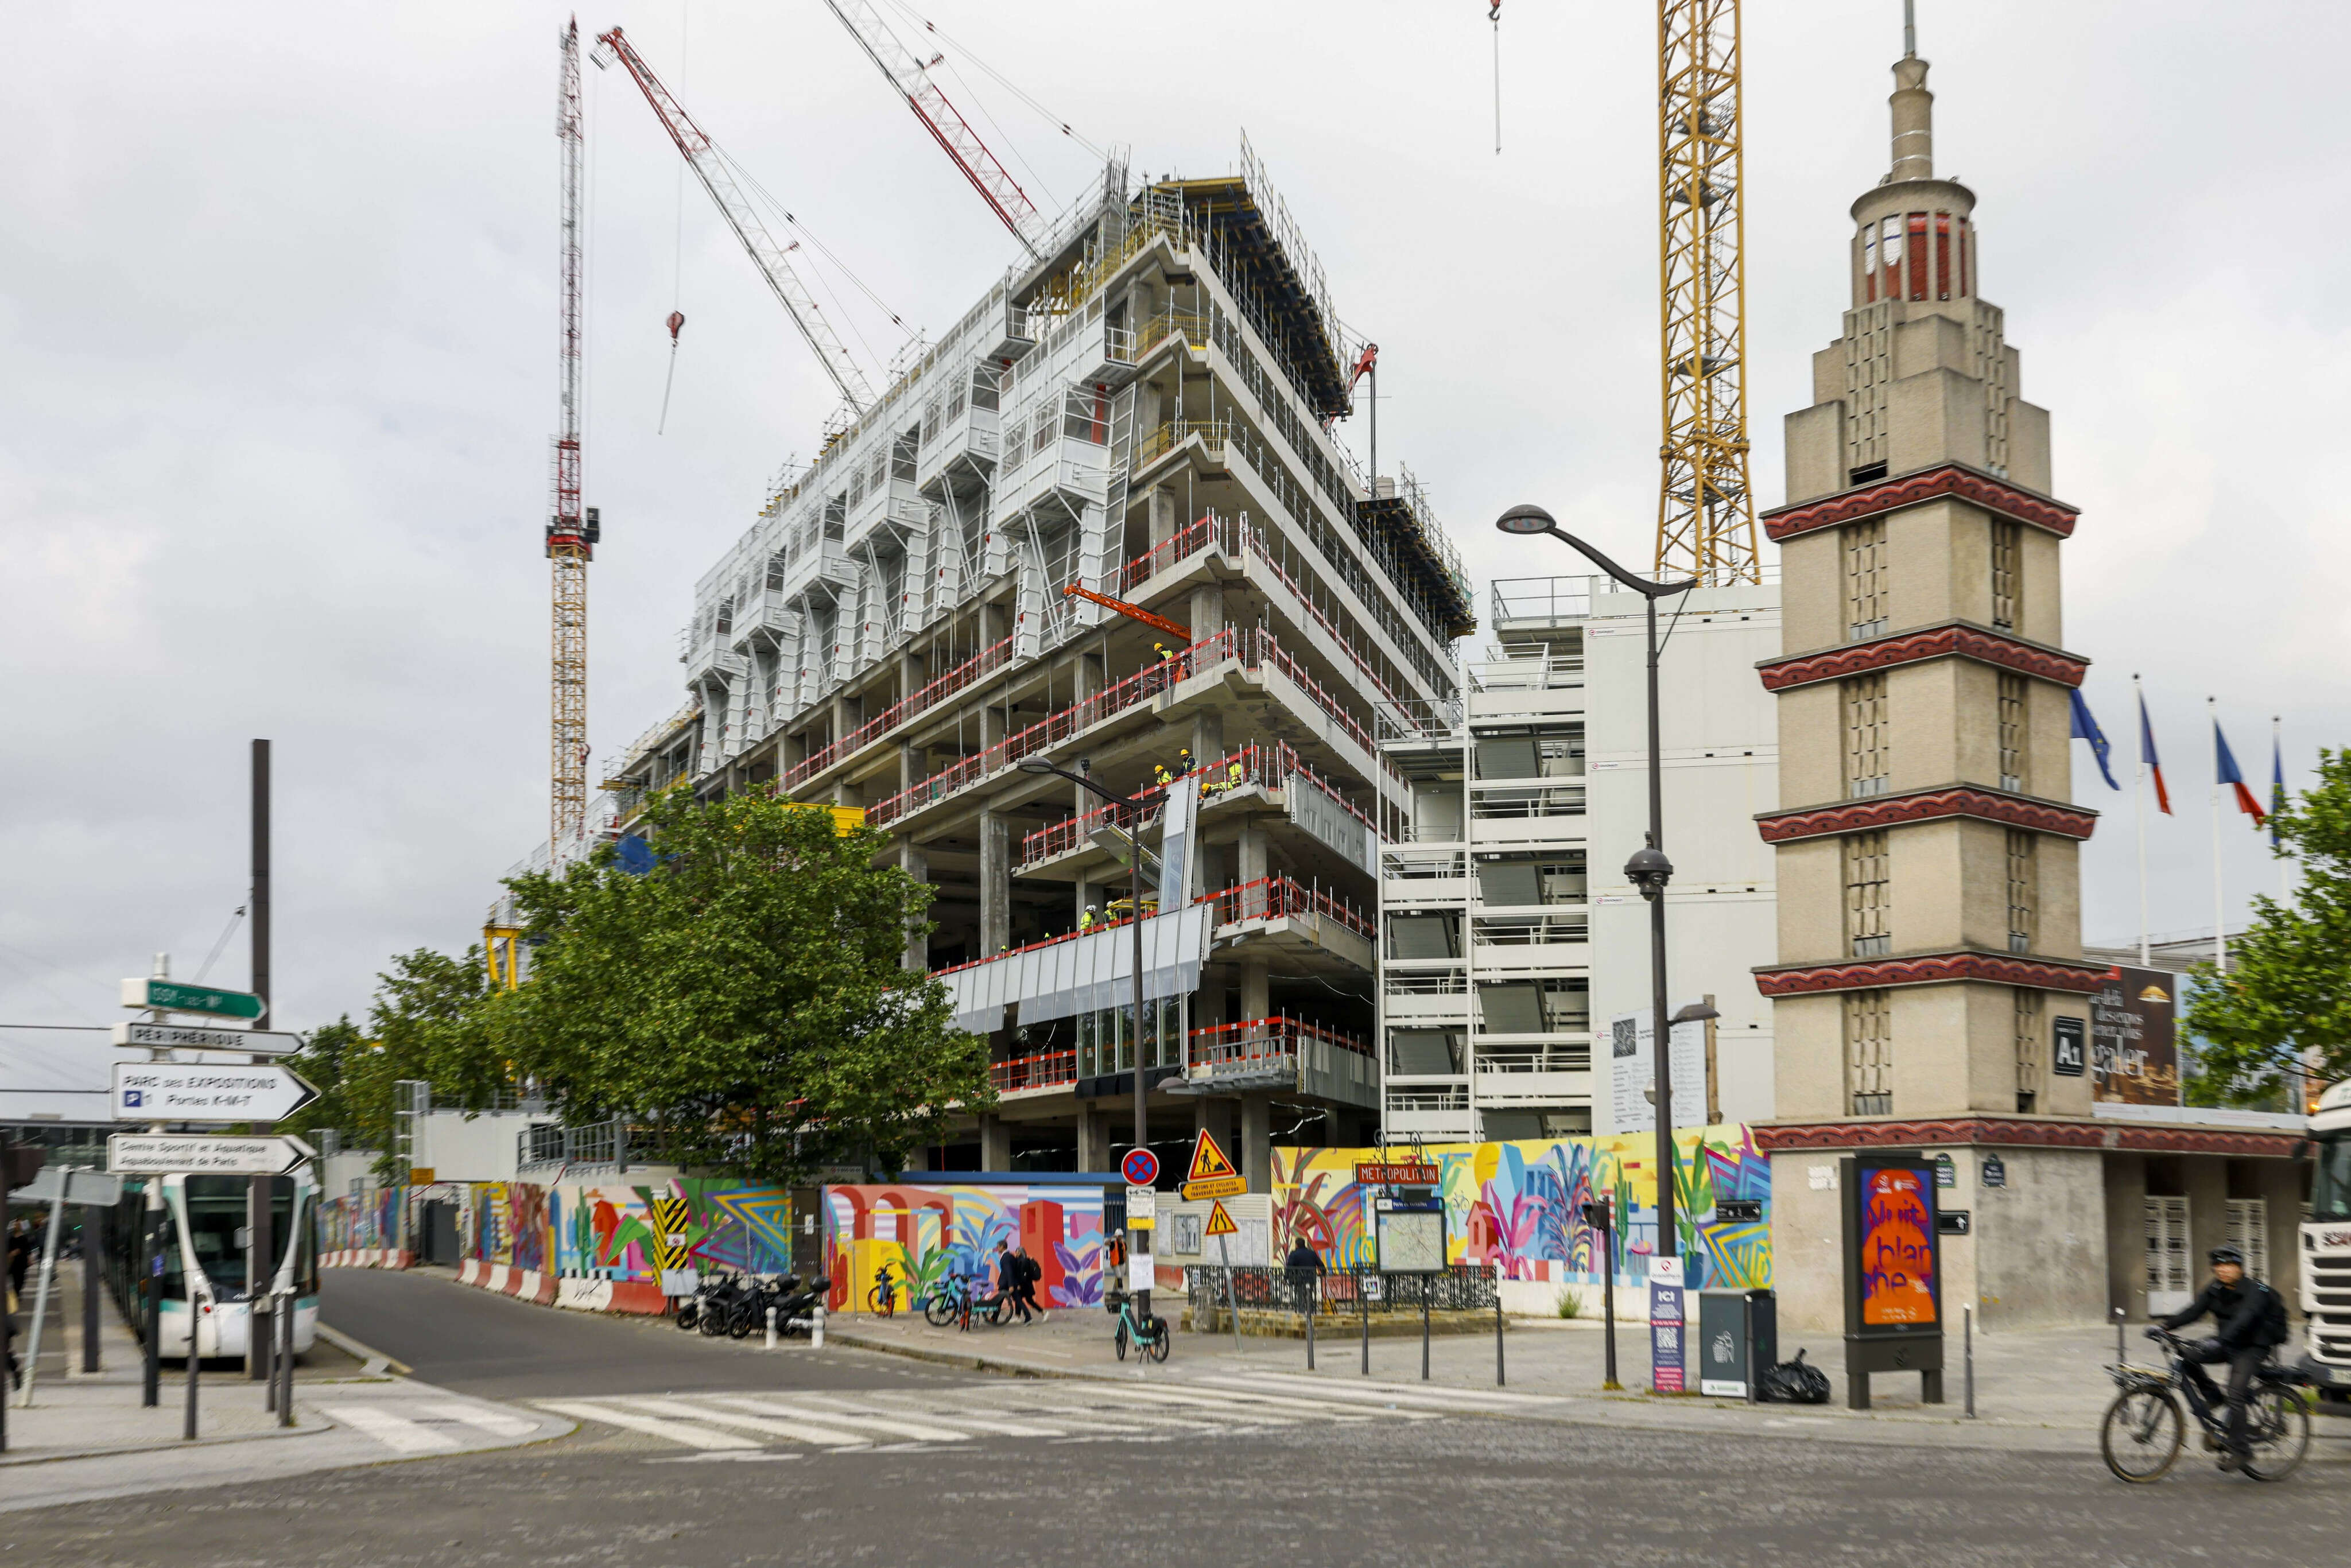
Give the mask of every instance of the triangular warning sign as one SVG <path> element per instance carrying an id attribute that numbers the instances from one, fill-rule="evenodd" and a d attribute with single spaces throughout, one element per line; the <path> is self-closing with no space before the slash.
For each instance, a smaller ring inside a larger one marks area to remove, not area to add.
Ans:
<path id="1" fill-rule="evenodd" d="M 1204 1233 L 1209 1237 L 1219 1237 L 1237 1234 L 1237 1228 L 1221 1201 L 1212 1204 L 1212 1211 Z"/>
<path id="2" fill-rule="evenodd" d="M 1238 1171 L 1205 1127 L 1198 1132 L 1194 1154 L 1186 1178 L 1186 1182 L 1197 1182 L 1237 1176 Z"/>

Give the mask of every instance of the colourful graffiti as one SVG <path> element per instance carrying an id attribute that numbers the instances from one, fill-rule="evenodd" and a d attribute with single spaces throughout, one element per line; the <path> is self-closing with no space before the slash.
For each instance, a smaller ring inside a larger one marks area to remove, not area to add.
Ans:
<path id="1" fill-rule="evenodd" d="M 322 1251 L 332 1252 L 351 1249 L 400 1249 L 404 1243 L 401 1222 L 409 1193 L 418 1190 L 402 1185 L 364 1189 L 358 1194 L 329 1199 L 321 1205 Z"/>
<path id="2" fill-rule="evenodd" d="M 410 1198 L 424 1196 L 455 1202 L 462 1259 L 567 1277 L 658 1282 L 662 1268 L 781 1274 L 790 1270 L 792 1214 L 789 1194 L 781 1188 L 716 1180 L 674 1178 L 645 1186 L 613 1184 L 446 1183 L 430 1188 L 390 1186 L 330 1200 L 322 1207 L 327 1249 L 401 1246 L 401 1217 Z"/>
<path id="3" fill-rule="evenodd" d="M 1440 1166 L 1439 1197 L 1447 1208 L 1449 1260 L 1501 1265 L 1508 1279 L 1599 1283 L 1601 1233 L 1583 1222 L 1583 1205 L 1605 1197 L 1618 1218 L 1614 1270 L 1626 1285 L 1646 1278 L 1646 1258 L 1656 1251 L 1656 1164 L 1653 1136 L 1641 1134 L 1426 1146 L 1417 1154 Z M 1687 1260 L 1691 1288 L 1764 1288 L 1771 1284 L 1770 1166 L 1744 1125 L 1677 1131 L 1675 1172 L 1677 1249 Z M 1277 1148 L 1272 1153 L 1274 1234 L 1278 1249 L 1304 1238 L 1336 1269 L 1371 1263 L 1367 1193 L 1353 1176 L 1355 1163 L 1392 1156 L 1395 1151 Z M 1719 1206 L 1730 1200 L 1756 1204 L 1757 1219 L 1727 1218 Z"/>
<path id="4" fill-rule="evenodd" d="M 1020 1245 L 1041 1270 L 1037 1300 L 1047 1308 L 1100 1306 L 1103 1267 L 1102 1191 L 1099 1185 L 1082 1184 L 1019 1186 L 908 1185 L 834 1186 L 823 1189 L 823 1244 L 831 1281 L 831 1310 L 863 1311 L 879 1270 L 888 1266 L 899 1311 L 907 1309 L 938 1281 L 951 1276 L 994 1281 L 998 1244 Z"/>

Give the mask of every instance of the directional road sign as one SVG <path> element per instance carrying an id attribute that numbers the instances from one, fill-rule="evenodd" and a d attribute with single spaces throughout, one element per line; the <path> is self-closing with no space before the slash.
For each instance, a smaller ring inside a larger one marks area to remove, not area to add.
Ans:
<path id="1" fill-rule="evenodd" d="M 119 1021 L 112 1028 L 112 1041 L 116 1046 L 229 1051 L 256 1055 L 283 1055 L 301 1051 L 305 1042 L 300 1035 L 291 1032 Z"/>
<path id="2" fill-rule="evenodd" d="M 129 1008 L 157 1009 L 252 1019 L 260 1018 L 266 1008 L 263 998 L 257 995 L 151 977 L 122 980 L 120 1004 Z"/>
<path id="3" fill-rule="evenodd" d="M 1248 1191 L 1247 1179 L 1240 1175 L 1207 1130 L 1203 1127 L 1197 1134 L 1195 1151 L 1182 1191 L 1186 1200 L 1214 1199 L 1242 1195 Z"/>
<path id="4" fill-rule="evenodd" d="M 213 1175 L 281 1175 L 290 1171 L 305 1158 L 313 1157 L 316 1152 L 299 1139 L 287 1135 L 263 1137 L 235 1137 L 114 1134 L 108 1140 L 108 1169 L 113 1173 L 141 1175 L 197 1174 Z"/>
<path id="5" fill-rule="evenodd" d="M 1122 1170 L 1130 1186 L 1151 1186 L 1155 1181 L 1160 1167 L 1155 1154 L 1147 1148 L 1138 1147 L 1130 1151 L 1124 1157 L 1122 1164 Z"/>
<path id="6" fill-rule="evenodd" d="M 315 1087 L 288 1069 L 276 1064 L 240 1065 L 119 1062 L 114 1065 L 111 1112 L 114 1119 L 162 1122 L 225 1122 L 272 1123 L 287 1118 L 319 1097 Z"/>

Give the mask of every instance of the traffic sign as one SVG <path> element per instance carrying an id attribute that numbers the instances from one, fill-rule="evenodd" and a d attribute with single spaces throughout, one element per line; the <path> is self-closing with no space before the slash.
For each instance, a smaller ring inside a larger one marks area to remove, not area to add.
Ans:
<path id="1" fill-rule="evenodd" d="M 1129 1186 L 1126 1190 L 1126 1226 L 1129 1230 L 1146 1230 L 1155 1228 L 1155 1189 L 1147 1186 Z"/>
<path id="2" fill-rule="evenodd" d="M 287 1068 L 274 1064 L 245 1066 L 198 1064 L 117 1062 L 113 1068 L 112 1115 L 117 1120 L 275 1123 L 292 1115 L 319 1097 L 318 1089 Z"/>
<path id="3" fill-rule="evenodd" d="M 1187 1199 L 1213 1199 L 1242 1195 L 1248 1190 L 1247 1182 L 1205 1127 L 1199 1131 L 1186 1182 L 1183 1186 L 1183 1196 Z"/>
<path id="4" fill-rule="evenodd" d="M 1401 1162 L 1359 1162 L 1355 1167 L 1355 1178 L 1359 1183 L 1395 1186 L 1435 1186 L 1440 1179 L 1441 1174 L 1437 1166 L 1427 1161 L 1405 1161 Z"/>
<path id="5" fill-rule="evenodd" d="M 1123 1160 L 1121 1168 L 1130 1187 L 1150 1187 L 1155 1183 L 1159 1171 L 1159 1163 L 1155 1154 L 1146 1147 L 1137 1147 L 1129 1151 Z"/>
<path id="6" fill-rule="evenodd" d="M 45 1166 L 27 1186 L 20 1187 L 9 1196 L 15 1202 L 48 1204 L 57 1202 L 111 1207 L 120 1202 L 120 1182 L 116 1176 L 89 1168 Z"/>
<path id="7" fill-rule="evenodd" d="M 265 1000 L 257 995 L 151 977 L 122 980 L 120 1000 L 123 1007 L 203 1014 L 252 1019 L 260 1018 L 266 1009 Z"/>
<path id="8" fill-rule="evenodd" d="M 119 1022 L 112 1026 L 112 1041 L 116 1046 L 157 1049 L 218 1051 L 256 1055 L 283 1055 L 302 1051 L 305 1041 L 299 1034 L 290 1032 L 132 1022 Z"/>
<path id="9" fill-rule="evenodd" d="M 1221 1201 L 1212 1203 L 1212 1208 L 1204 1234 L 1208 1237 L 1222 1237 L 1238 1234 L 1237 1228 Z"/>
<path id="10" fill-rule="evenodd" d="M 290 1171 L 304 1159 L 316 1155 L 311 1147 L 294 1136 L 239 1137 L 114 1134 L 108 1140 L 108 1168 L 112 1173 L 141 1175 L 199 1174 L 211 1175 L 282 1175 Z"/>

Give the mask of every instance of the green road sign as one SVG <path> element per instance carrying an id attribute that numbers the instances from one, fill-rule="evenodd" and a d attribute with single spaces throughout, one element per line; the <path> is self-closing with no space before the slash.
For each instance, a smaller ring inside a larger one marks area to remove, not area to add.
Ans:
<path id="1" fill-rule="evenodd" d="M 203 1014 L 220 1017 L 251 1019 L 259 1018 L 265 1010 L 265 1000 L 256 995 L 155 978 L 124 979 L 121 988 L 121 1006 Z"/>

